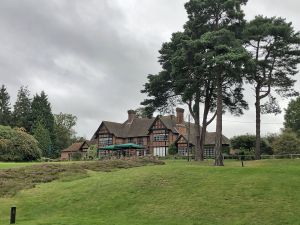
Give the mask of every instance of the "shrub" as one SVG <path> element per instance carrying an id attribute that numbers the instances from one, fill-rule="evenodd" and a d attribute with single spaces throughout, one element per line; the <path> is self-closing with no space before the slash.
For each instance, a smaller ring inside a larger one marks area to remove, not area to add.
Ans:
<path id="1" fill-rule="evenodd" d="M 71 157 L 72 159 L 72 160 L 76 161 L 80 161 L 82 158 L 82 154 L 80 152 L 77 152 L 73 153 Z"/>
<path id="2" fill-rule="evenodd" d="M 255 151 L 253 150 L 243 149 L 241 149 L 237 152 L 239 159 L 244 160 L 254 160 L 255 158 Z"/>
<path id="3" fill-rule="evenodd" d="M 174 155 L 178 154 L 178 149 L 174 143 L 173 143 L 169 146 L 168 151 L 169 155 Z"/>
<path id="4" fill-rule="evenodd" d="M 295 133 L 290 131 L 284 131 L 273 143 L 273 147 L 276 154 L 299 154 L 300 152 L 300 141 Z"/>
<path id="5" fill-rule="evenodd" d="M 87 159 L 92 160 L 97 158 L 97 145 L 93 145 L 89 146 L 89 147 L 87 151 Z"/>
<path id="6" fill-rule="evenodd" d="M 0 126 L 0 161 L 30 161 L 39 159 L 41 156 L 41 152 L 38 147 L 38 143 L 36 139 L 32 136 L 23 130 L 18 128 L 14 129 L 8 126 Z"/>
<path id="7" fill-rule="evenodd" d="M 245 150 L 249 151 L 249 153 L 255 149 L 255 143 L 256 139 L 255 135 L 245 134 L 247 135 L 242 135 L 233 137 L 231 140 L 231 147 L 236 150 Z M 261 140 L 261 152 L 264 154 L 273 154 L 273 150 L 267 139 L 263 138 Z"/>
<path id="8" fill-rule="evenodd" d="M 225 146 L 223 147 L 222 148 L 223 154 L 228 155 L 230 154 L 230 147 L 229 146 Z"/>

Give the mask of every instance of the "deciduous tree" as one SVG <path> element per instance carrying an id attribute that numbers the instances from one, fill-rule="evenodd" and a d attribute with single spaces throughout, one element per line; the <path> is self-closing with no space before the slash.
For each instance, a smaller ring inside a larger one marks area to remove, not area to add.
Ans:
<path id="1" fill-rule="evenodd" d="M 54 126 L 55 142 L 53 143 L 55 151 L 55 156 L 58 157 L 61 151 L 70 145 L 71 145 L 76 133 L 74 129 L 75 125 L 76 125 L 77 117 L 71 114 L 59 113 L 61 114 L 54 115 Z"/>
<path id="2" fill-rule="evenodd" d="M 300 136 L 300 97 L 299 97 L 296 99 L 291 101 L 288 106 L 286 110 L 285 117 L 284 116 L 285 120 L 284 125 L 286 129 L 290 129 L 296 133 Z"/>
<path id="3" fill-rule="evenodd" d="M 276 154 L 299 154 L 300 152 L 300 140 L 295 133 L 288 130 L 286 130 L 274 141 L 273 146 L 274 150 Z"/>
<path id="4" fill-rule="evenodd" d="M 39 159 L 41 156 L 41 152 L 38 146 L 37 140 L 23 129 L 19 128 L 12 128 L 8 126 L 0 126 L 0 161 L 30 161 Z"/>
<path id="5" fill-rule="evenodd" d="M 254 153 L 255 147 L 256 139 L 255 135 L 245 134 L 247 135 L 242 135 L 233 137 L 230 142 L 231 147 L 235 150 L 242 150 L 253 151 Z M 268 138 L 262 138 L 261 141 L 261 147 L 262 153 L 267 154 L 273 154 L 273 150 L 271 145 L 267 139 Z"/>
<path id="6" fill-rule="evenodd" d="M 33 130 L 33 135 L 38 142 L 38 145 L 41 150 L 42 154 L 42 156 L 47 157 L 53 157 L 53 148 L 51 140 L 49 131 L 45 128 L 44 123 L 37 121 Z"/>

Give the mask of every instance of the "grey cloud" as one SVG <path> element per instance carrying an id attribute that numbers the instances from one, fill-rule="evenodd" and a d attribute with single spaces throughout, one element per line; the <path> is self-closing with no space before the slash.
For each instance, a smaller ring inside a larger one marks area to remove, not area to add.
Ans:
<path id="1" fill-rule="evenodd" d="M 44 90 L 48 93 L 54 113 L 67 112 L 79 116 L 77 132 L 89 138 L 102 120 L 125 121 L 127 109 L 138 107 L 140 102 L 145 96 L 141 95 L 140 91 L 146 81 L 147 74 L 159 72 L 160 67 L 157 61 L 158 51 L 162 43 L 170 38 L 171 33 L 180 30 L 187 19 L 183 5 L 186 0 L 92 0 L 88 1 L 80 0 L 51 0 L 47 1 L 31 0 L 1 0 L 0 5 L 0 74 L 1 82 L 7 85 L 14 102 L 19 85 L 28 85 L 33 94 Z M 284 4 L 280 1 L 267 1 L 251 0 L 245 10 L 251 19 L 255 14 L 282 15 L 295 23 L 299 30 L 298 2 L 290 0 Z M 239 133 L 254 132 L 253 125 L 224 122 L 224 133 L 229 136 Z M 236 118 L 226 115 L 224 120 L 245 121 L 253 121 L 253 101 L 250 110 L 242 118 Z M 264 127 L 264 132 L 278 130 L 282 125 L 268 125 Z M 264 117 L 265 121 L 282 121 L 282 115 L 278 117 Z M 282 106 L 286 107 L 287 101 L 283 101 Z M 213 124 L 209 129 L 214 130 Z M 299 82 L 297 88 L 300 89 Z"/>

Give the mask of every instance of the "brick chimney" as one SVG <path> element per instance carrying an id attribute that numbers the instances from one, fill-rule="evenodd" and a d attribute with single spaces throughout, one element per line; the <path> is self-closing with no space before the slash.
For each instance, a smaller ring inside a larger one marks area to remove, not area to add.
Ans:
<path id="1" fill-rule="evenodd" d="M 135 119 L 133 118 L 136 118 L 136 114 L 135 110 L 128 110 L 128 118 L 127 122 L 129 123 L 133 123 L 131 122 Z"/>
<path id="2" fill-rule="evenodd" d="M 182 108 L 176 108 L 176 123 L 179 124 L 184 124 L 184 109 Z"/>

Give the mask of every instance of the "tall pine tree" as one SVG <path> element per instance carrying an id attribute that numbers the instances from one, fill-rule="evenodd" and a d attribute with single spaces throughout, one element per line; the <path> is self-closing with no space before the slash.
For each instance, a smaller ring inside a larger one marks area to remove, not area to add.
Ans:
<path id="1" fill-rule="evenodd" d="M 291 97 L 299 94 L 293 88 L 296 81 L 293 77 L 298 73 L 297 65 L 300 63 L 300 33 L 295 31 L 291 23 L 287 23 L 285 19 L 273 17 L 269 18 L 258 16 L 256 18 L 248 23 L 244 32 L 244 36 L 246 48 L 252 55 L 252 62 L 249 67 L 250 69 L 247 77 L 250 84 L 254 85 L 256 102 L 255 101 L 256 113 L 256 146 L 255 151 L 256 159 L 260 159 L 261 151 L 260 152 L 261 139 L 260 135 L 261 117 L 261 113 L 280 113 L 281 111 L 273 94 L 275 93 L 283 97 Z M 269 98 L 268 101 L 262 102 L 265 98 Z"/>
<path id="2" fill-rule="evenodd" d="M 209 111 L 217 111 L 216 144 L 215 150 L 216 156 L 215 166 L 223 165 L 222 158 L 222 115 L 226 108 L 231 112 L 235 114 L 241 114 L 244 108 L 247 108 L 247 104 L 243 99 L 241 70 L 243 66 L 243 62 L 247 61 L 248 55 L 241 43 L 237 38 L 241 36 L 241 32 L 245 23 L 243 19 L 244 15 L 240 5 L 246 4 L 247 0 L 217 0 L 213 1 L 203 0 L 191 0 L 185 5 L 188 15 L 188 20 L 184 27 L 184 32 L 180 32 L 174 33 L 170 42 L 164 43 L 160 53 L 159 61 L 164 69 L 157 75 L 148 75 L 149 83 L 145 83 L 145 88 L 142 92 L 147 94 L 152 99 L 147 99 L 141 104 L 153 108 L 161 108 L 170 105 L 178 100 L 185 103 L 189 106 L 189 110 L 195 121 L 196 146 L 195 155 L 195 160 L 203 160 L 203 153 L 206 128 L 212 120 L 214 116 L 209 121 L 208 116 Z M 200 113 L 199 104 L 204 102 L 204 111 L 203 116 L 202 129 L 200 129 Z"/>
<path id="3" fill-rule="evenodd" d="M 240 92 L 242 83 L 241 69 L 243 66 L 243 61 L 247 61 L 247 55 L 238 39 L 241 35 L 245 23 L 243 10 L 240 8 L 247 3 L 247 0 L 216 0 L 212 1 L 206 0 L 190 0 L 186 5 L 189 17 L 189 21 L 186 26 L 186 29 L 198 27 L 198 30 L 206 30 L 205 34 L 201 35 L 200 43 L 204 48 L 203 54 L 201 57 L 206 66 L 206 71 L 207 79 L 213 82 L 216 90 L 216 109 L 217 113 L 216 118 L 216 133 L 215 156 L 215 166 L 223 166 L 222 147 L 222 118 L 225 93 L 227 91 L 233 87 L 236 95 L 241 96 Z"/>
<path id="4" fill-rule="evenodd" d="M 39 135 L 36 130 L 39 128 L 39 130 L 47 129 L 47 132 L 43 132 L 44 138 L 43 136 L 43 140 L 48 140 L 48 134 L 50 138 L 50 143 L 55 143 L 56 135 L 55 137 L 54 126 L 54 115 L 53 115 L 50 102 L 48 101 L 48 97 L 44 91 L 42 91 L 40 95 L 36 94 L 33 99 L 31 106 L 31 114 L 30 118 L 33 123 L 31 130 L 31 133 L 35 135 Z M 52 144 L 49 144 L 48 147 L 47 153 L 47 157 L 56 157 L 55 150 Z M 44 149 L 44 154 L 46 150 L 47 149 Z"/>
<path id="5" fill-rule="evenodd" d="M 33 122 L 33 126 L 32 131 L 38 123 L 40 123 L 51 133 L 53 132 L 54 126 L 54 115 L 53 115 L 50 102 L 48 101 L 48 97 L 43 90 L 40 95 L 36 94 L 33 99 L 31 106 L 31 119 Z"/>
<path id="6" fill-rule="evenodd" d="M 31 129 L 32 123 L 30 120 L 31 109 L 31 105 L 30 92 L 27 87 L 21 86 L 18 92 L 17 99 L 14 105 L 13 118 L 13 120 L 12 125 L 25 128 L 28 133 Z"/>
<path id="7" fill-rule="evenodd" d="M 3 85 L 2 84 L 0 91 L 0 125 L 6 125 L 4 126 L 11 125 L 11 116 L 10 101 L 10 97 L 7 91 L 5 86 Z"/>

